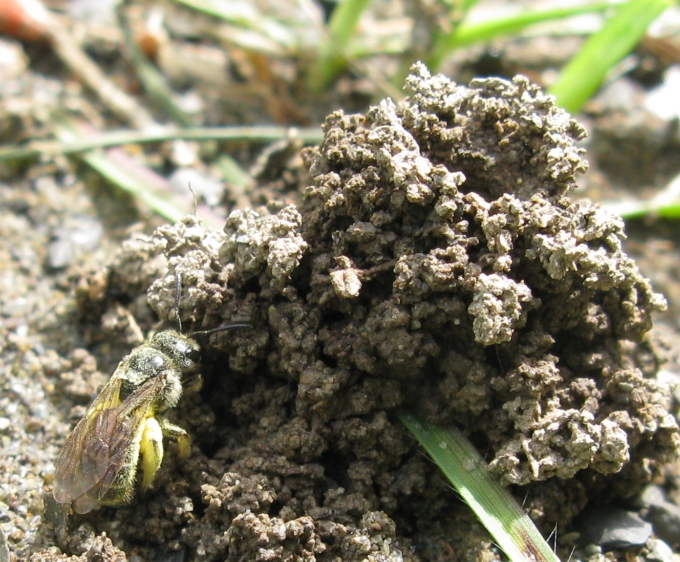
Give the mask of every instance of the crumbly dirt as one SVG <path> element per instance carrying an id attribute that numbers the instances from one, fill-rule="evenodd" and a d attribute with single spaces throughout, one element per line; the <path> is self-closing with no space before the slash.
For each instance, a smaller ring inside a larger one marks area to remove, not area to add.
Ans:
<path id="1" fill-rule="evenodd" d="M 654 378 L 666 351 L 649 336 L 653 314 L 666 306 L 623 249 L 623 222 L 600 208 L 568 197 L 587 165 L 577 144 L 584 130 L 525 79 L 484 79 L 462 87 L 417 65 L 408 79 L 409 99 L 398 105 L 385 100 L 362 115 L 331 114 L 326 121 L 324 142 L 302 154 L 310 175 L 303 203 L 268 214 L 235 210 L 221 232 L 204 228 L 195 217 L 156 230 L 152 237 L 130 232 L 112 260 L 107 245 L 83 258 L 81 266 L 47 280 L 41 275 L 49 240 L 65 211 L 48 182 L 38 194 L 45 198 L 45 221 L 14 192 L 3 190 L 3 235 L 25 243 L 2 247 L 1 259 L 13 273 L 4 277 L 3 300 L 17 321 L 2 324 L 4 368 L 2 442 L 7 504 L 2 512 L 15 558 L 33 560 L 376 560 L 380 561 L 491 557 L 490 541 L 396 418 L 407 409 L 438 423 L 456 423 L 484 453 L 494 474 L 512 486 L 542 530 L 564 525 L 590 502 L 633 496 L 676 455 L 680 444 L 669 391 Z M 152 489 L 129 507 L 107 508 L 80 517 L 68 513 L 50 497 L 52 465 L 69 430 L 126 351 L 141 343 L 154 322 L 147 305 L 164 321 L 176 326 L 175 292 L 177 275 L 183 280 L 179 311 L 185 330 L 205 330 L 234 321 L 253 325 L 203 338 L 203 389 L 187 395 L 168 416 L 193 436 L 192 457 L 182 461 L 171 443 Z M 66 292 L 76 282 L 75 299 Z"/>

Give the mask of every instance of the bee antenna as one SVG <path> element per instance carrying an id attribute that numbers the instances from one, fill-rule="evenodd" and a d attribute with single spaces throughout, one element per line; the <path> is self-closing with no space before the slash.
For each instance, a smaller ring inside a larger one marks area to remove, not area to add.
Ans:
<path id="1" fill-rule="evenodd" d="M 175 303 L 175 307 L 176 317 L 178 326 L 178 330 L 181 334 L 183 332 L 182 328 L 182 324 L 180 312 L 180 301 L 181 293 L 182 277 L 181 272 L 176 271 L 176 286 Z"/>
<path id="2" fill-rule="evenodd" d="M 242 328 L 247 328 L 252 329 L 253 326 L 249 323 L 245 322 L 236 322 L 229 324 L 223 325 L 213 329 L 200 331 L 191 332 L 189 335 L 194 336 L 202 336 L 209 335 L 220 332 L 233 329 Z"/>

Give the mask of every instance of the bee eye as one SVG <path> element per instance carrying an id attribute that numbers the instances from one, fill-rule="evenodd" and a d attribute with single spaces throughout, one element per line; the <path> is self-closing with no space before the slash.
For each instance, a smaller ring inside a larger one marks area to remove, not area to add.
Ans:
<path id="1" fill-rule="evenodd" d="M 193 349 L 188 351 L 187 356 L 190 360 L 196 363 L 200 363 L 201 357 L 200 350 L 196 349 Z"/>

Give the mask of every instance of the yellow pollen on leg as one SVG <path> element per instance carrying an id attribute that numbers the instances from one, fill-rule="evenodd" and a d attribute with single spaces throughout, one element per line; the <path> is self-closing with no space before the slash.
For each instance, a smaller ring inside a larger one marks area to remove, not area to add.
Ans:
<path id="1" fill-rule="evenodd" d="M 152 483 L 156 473 L 161 465 L 163 454 L 163 433 L 161 427 L 155 418 L 152 416 L 146 419 L 144 423 L 145 424 L 140 443 L 140 452 L 142 455 L 142 470 L 143 474 L 142 483 L 142 489 L 147 489 Z"/>

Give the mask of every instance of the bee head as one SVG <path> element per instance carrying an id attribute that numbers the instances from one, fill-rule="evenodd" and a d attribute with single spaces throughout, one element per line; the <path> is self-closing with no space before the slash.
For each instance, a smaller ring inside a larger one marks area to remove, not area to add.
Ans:
<path id="1" fill-rule="evenodd" d="M 150 346 L 165 354 L 174 360 L 184 374 L 193 372 L 197 367 L 200 361 L 200 347 L 197 341 L 188 335 L 185 335 L 175 330 L 165 330 L 155 334 L 149 342 Z"/>

